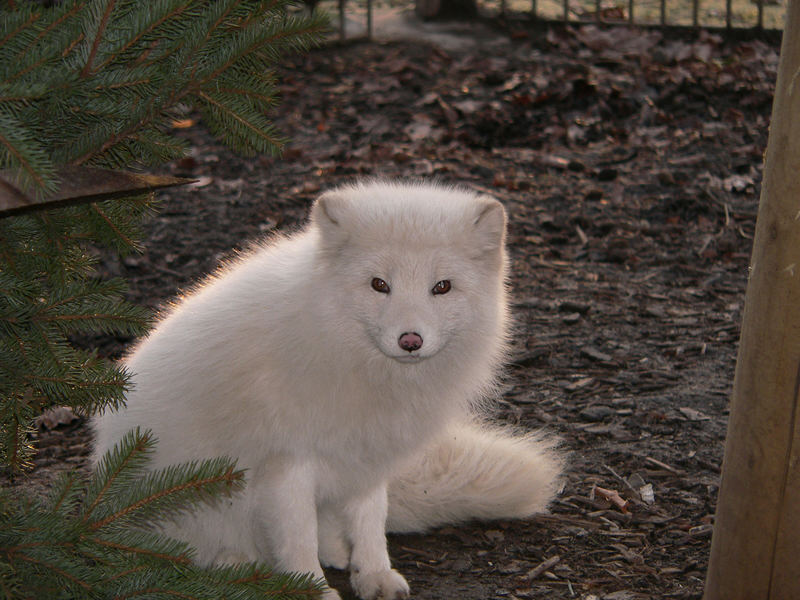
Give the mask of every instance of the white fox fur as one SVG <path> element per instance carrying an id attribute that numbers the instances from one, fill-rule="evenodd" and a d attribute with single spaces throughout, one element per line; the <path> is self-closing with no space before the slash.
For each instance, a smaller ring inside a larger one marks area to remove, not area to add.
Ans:
<path id="1" fill-rule="evenodd" d="M 329 191 L 313 205 L 309 226 L 294 235 L 274 238 L 176 302 L 154 330 L 126 359 L 135 384 L 124 409 L 96 417 L 95 461 L 134 426 L 151 429 L 158 440 L 154 467 L 227 454 L 247 470 L 247 488 L 225 505 L 202 508 L 170 525 L 167 532 L 196 546 L 201 563 L 267 560 L 281 569 L 323 575 L 320 564 L 350 569 L 353 589 L 364 600 L 407 598 L 409 586 L 390 566 L 385 537 L 387 514 L 389 530 L 408 531 L 475 518 L 523 517 L 544 509 L 555 491 L 561 464 L 548 442 L 478 423 L 478 406 L 492 390 L 506 350 L 509 321 L 506 293 L 505 212 L 498 200 L 463 190 L 431 185 L 372 182 Z M 329 588 L 326 599 L 339 597 Z"/>

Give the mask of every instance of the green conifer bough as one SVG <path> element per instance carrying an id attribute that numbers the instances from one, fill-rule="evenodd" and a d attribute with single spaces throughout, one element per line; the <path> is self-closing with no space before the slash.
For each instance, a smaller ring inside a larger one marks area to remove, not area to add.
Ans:
<path id="1" fill-rule="evenodd" d="M 314 598 L 322 587 L 309 576 L 274 573 L 266 565 L 248 564 L 202 568 L 192 563 L 193 551 L 188 546 L 159 534 L 153 529 L 159 522 L 200 502 L 212 502 L 243 487 L 243 472 L 234 470 L 233 462 L 224 458 L 180 465 L 158 471 L 145 471 L 154 442 L 148 433 L 137 431 L 129 434 L 102 462 L 90 478 L 72 474 L 63 475 L 47 498 L 26 501 L 6 495 L 0 499 L 0 597 L 75 600 L 82 598 L 101 599 L 251 599 Z"/>
<path id="2" fill-rule="evenodd" d="M 293 10 L 288 0 L 70 0 L 46 2 L 0 0 L 0 178 L 33 195 L 45 196 L 59 190 L 59 168 L 82 166 L 140 169 L 183 156 L 187 145 L 171 133 L 172 121 L 198 112 L 209 130 L 240 153 L 277 153 L 283 141 L 270 124 L 268 112 L 277 97 L 272 66 L 285 52 L 303 50 L 318 42 L 326 26 L 323 17 Z M 79 475 L 64 476 L 46 500 L 27 498 L 0 488 L 0 598 L 311 598 L 320 588 L 307 577 L 273 574 L 261 564 L 202 569 L 191 562 L 191 548 L 160 535 L 151 525 L 198 502 L 211 502 L 243 486 L 243 475 L 228 458 L 147 472 L 147 454 L 154 443 L 147 432 L 132 432 L 88 479 Z M 93 331 L 140 336 L 148 327 L 149 313 L 124 301 L 125 282 L 97 278 L 93 247 L 102 246 L 123 254 L 137 249 L 141 219 L 152 209 L 150 196 L 144 195 L 0 218 L 0 467 L 11 473 L 24 467 L 30 456 L 29 431 L 33 418 L 49 405 L 64 404 L 89 412 L 123 403 L 128 375 L 122 367 L 69 343 L 71 335 Z"/>

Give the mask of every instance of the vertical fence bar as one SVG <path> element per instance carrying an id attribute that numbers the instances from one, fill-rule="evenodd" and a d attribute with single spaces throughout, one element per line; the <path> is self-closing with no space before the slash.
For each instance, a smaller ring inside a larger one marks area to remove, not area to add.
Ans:
<path id="1" fill-rule="evenodd" d="M 563 0 L 563 20 L 566 24 L 569 20 L 569 0 Z"/>
<path id="2" fill-rule="evenodd" d="M 344 41 L 346 37 L 345 24 L 345 0 L 339 0 L 338 3 L 339 14 L 340 30 L 340 39 Z"/>
<path id="3" fill-rule="evenodd" d="M 599 22 L 600 20 L 601 22 L 601 0 L 595 0 L 595 20 Z"/>
<path id="4" fill-rule="evenodd" d="M 537 0 L 531 0 L 531 15 L 533 19 L 533 20 L 537 20 L 538 16 L 538 11 Z"/>
<path id="5" fill-rule="evenodd" d="M 506 0 L 501 0 L 500 7 L 500 12 L 501 16 L 505 16 L 506 12 Z"/>
<path id="6" fill-rule="evenodd" d="M 372 41 L 373 35 L 373 19 L 372 0 L 367 0 L 367 38 Z"/>
<path id="7" fill-rule="evenodd" d="M 661 26 L 665 26 L 666 22 L 666 0 L 660 0 L 660 22 Z"/>
<path id="8" fill-rule="evenodd" d="M 628 9 L 629 13 L 628 17 L 629 23 L 630 25 L 634 25 L 635 21 L 634 20 L 634 0 L 629 0 L 628 5 Z"/>
<path id="9" fill-rule="evenodd" d="M 692 24 L 694 28 L 697 28 L 699 24 L 699 4 L 700 4 L 699 0 L 693 0 L 692 9 Z"/>
<path id="10" fill-rule="evenodd" d="M 758 16 L 757 27 L 759 30 L 763 29 L 763 20 L 764 4 L 764 0 L 758 0 L 757 4 L 758 12 Z"/>
<path id="11" fill-rule="evenodd" d="M 732 26 L 732 0 L 726 0 L 726 28 L 731 30 Z"/>

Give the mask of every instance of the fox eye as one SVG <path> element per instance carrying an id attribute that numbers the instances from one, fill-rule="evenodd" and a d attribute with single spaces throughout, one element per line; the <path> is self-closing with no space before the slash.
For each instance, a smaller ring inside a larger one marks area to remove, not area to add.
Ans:
<path id="1" fill-rule="evenodd" d="M 382 279 L 376 277 L 371 280 L 371 287 L 376 291 L 380 293 L 388 294 L 390 291 L 388 284 Z"/>
<path id="2" fill-rule="evenodd" d="M 451 284 L 449 280 L 443 280 L 436 283 L 431 292 L 435 295 L 446 294 L 451 290 Z"/>

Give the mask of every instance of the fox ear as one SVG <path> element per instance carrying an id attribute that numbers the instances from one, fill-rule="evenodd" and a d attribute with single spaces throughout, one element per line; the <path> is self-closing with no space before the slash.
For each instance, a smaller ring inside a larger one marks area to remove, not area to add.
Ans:
<path id="1" fill-rule="evenodd" d="M 340 236 L 344 234 L 343 221 L 349 208 L 349 204 L 346 194 L 339 190 L 332 190 L 322 194 L 315 202 L 311 210 L 311 221 L 327 236 Z"/>
<path id="2" fill-rule="evenodd" d="M 482 195 L 477 198 L 479 207 L 476 218 L 474 222 L 475 232 L 478 237 L 480 250 L 486 251 L 499 250 L 504 246 L 507 219 L 505 210 L 503 206 L 499 201 L 492 197 L 487 195 Z"/>

